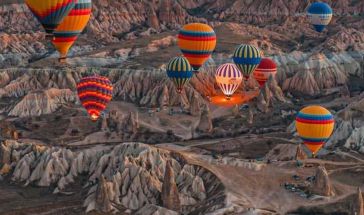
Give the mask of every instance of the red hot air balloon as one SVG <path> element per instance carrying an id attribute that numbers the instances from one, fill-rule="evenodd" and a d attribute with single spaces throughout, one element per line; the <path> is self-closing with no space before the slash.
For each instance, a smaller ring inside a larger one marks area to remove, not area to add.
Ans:
<path id="1" fill-rule="evenodd" d="M 254 77 L 258 82 L 261 88 L 264 85 L 271 75 L 274 76 L 276 75 L 277 71 L 277 67 L 276 63 L 272 60 L 268 58 L 263 58 L 260 63 L 256 70 L 254 71 L 253 75 Z"/>
<path id="2" fill-rule="evenodd" d="M 87 111 L 92 121 L 97 121 L 100 116 L 102 111 L 106 109 L 108 103 L 111 101 L 112 97 L 113 88 L 112 84 L 108 78 L 101 76 L 92 76 L 86 77 L 81 79 L 77 86 L 78 95 L 81 102 L 83 106 Z"/>

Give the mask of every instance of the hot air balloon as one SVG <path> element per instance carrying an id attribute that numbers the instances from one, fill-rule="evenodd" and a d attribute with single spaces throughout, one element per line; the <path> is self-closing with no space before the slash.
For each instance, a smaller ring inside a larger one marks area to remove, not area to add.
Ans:
<path id="1" fill-rule="evenodd" d="M 46 33 L 51 34 L 68 14 L 76 4 L 77 0 L 25 0 L 26 4 L 33 14 L 42 25 L 45 29 Z"/>
<path id="2" fill-rule="evenodd" d="M 332 18 L 333 12 L 331 8 L 328 4 L 321 2 L 315 2 L 310 5 L 307 12 L 307 15 L 310 22 L 314 27 L 317 32 L 322 32 L 324 29 L 330 22 Z"/>
<path id="3" fill-rule="evenodd" d="M 271 75 L 274 76 L 276 75 L 277 71 L 277 67 L 274 61 L 268 58 L 263 58 L 260 63 L 256 70 L 254 71 L 253 75 L 254 77 L 258 82 L 261 87 L 264 85 Z"/>
<path id="4" fill-rule="evenodd" d="M 250 76 L 255 70 L 257 68 L 261 61 L 261 54 L 259 50 L 254 46 L 250 45 L 242 44 L 235 51 L 233 56 L 233 60 L 236 65 L 242 73 L 246 80 L 248 80 Z"/>
<path id="5" fill-rule="evenodd" d="M 184 57 L 177 57 L 172 59 L 169 63 L 167 67 L 167 74 L 169 78 L 173 81 L 179 94 L 182 92 L 184 86 L 190 79 L 193 75 L 193 70 L 190 64 L 186 58 Z"/>
<path id="6" fill-rule="evenodd" d="M 228 100 L 230 100 L 231 97 L 238 88 L 242 81 L 243 77 L 239 70 L 235 65 L 231 63 L 227 63 L 220 66 L 217 70 L 215 74 L 216 81 L 217 83 Z"/>
<path id="7" fill-rule="evenodd" d="M 81 102 L 83 106 L 87 111 L 92 121 L 97 121 L 102 113 L 106 108 L 108 103 L 111 101 L 112 97 L 113 87 L 109 79 L 105 77 L 99 76 L 92 76 L 86 77 L 81 79 L 77 86 L 78 95 Z"/>
<path id="8" fill-rule="evenodd" d="M 180 30 L 178 37 L 178 45 L 181 50 L 183 54 L 188 60 L 191 65 L 195 71 L 198 71 L 201 66 L 208 60 L 214 50 L 216 46 L 216 35 L 213 29 L 208 25 L 200 23 L 192 23 L 184 26 L 182 30 Z"/>
<path id="9" fill-rule="evenodd" d="M 74 7 L 71 11 L 64 19 L 60 25 L 58 26 L 54 32 L 54 36 L 52 40 L 53 44 L 60 54 L 60 61 L 63 61 L 66 57 L 69 50 L 76 40 L 80 34 L 86 26 L 90 18 L 92 5 L 91 0 L 78 0 L 77 4 Z"/>
<path id="10" fill-rule="evenodd" d="M 301 110 L 298 114 L 296 118 L 296 128 L 299 135 L 308 149 L 315 155 L 322 147 L 331 135 L 333 131 L 334 127 L 334 119 L 332 114 L 326 109 L 320 106 L 308 106 Z"/>

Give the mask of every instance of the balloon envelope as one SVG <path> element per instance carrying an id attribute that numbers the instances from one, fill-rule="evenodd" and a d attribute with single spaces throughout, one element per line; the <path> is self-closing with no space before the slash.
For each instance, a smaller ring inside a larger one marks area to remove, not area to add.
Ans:
<path id="1" fill-rule="evenodd" d="M 249 79 L 250 75 L 253 73 L 260 63 L 261 61 L 261 54 L 259 50 L 259 49 L 254 46 L 250 45 L 243 44 L 236 48 L 236 49 L 233 56 L 233 60 L 236 65 L 242 73 L 246 79 Z"/>
<path id="2" fill-rule="evenodd" d="M 180 30 L 178 37 L 178 45 L 181 50 L 183 54 L 188 60 L 194 70 L 198 70 L 209 58 L 214 50 L 216 46 L 216 35 L 213 29 L 208 25 L 200 23 L 192 23 L 184 26 L 182 30 Z"/>
<path id="3" fill-rule="evenodd" d="M 296 118 L 296 128 L 299 135 L 308 149 L 315 155 L 322 147 L 331 135 L 333 131 L 334 127 L 334 118 L 332 114 L 326 109 L 320 106 L 308 106 L 301 110 L 298 114 Z"/>
<path id="4" fill-rule="evenodd" d="M 178 93 L 181 93 L 185 84 L 188 82 L 193 75 L 193 70 L 190 64 L 186 58 L 184 57 L 176 57 L 171 60 L 167 66 L 167 73 L 168 77 L 172 80 L 176 87 Z"/>
<path id="5" fill-rule="evenodd" d="M 243 77 L 239 70 L 235 65 L 231 63 L 227 63 L 220 66 L 217 70 L 215 74 L 216 81 L 219 86 L 224 94 L 228 97 L 229 97 L 234 94 L 234 93 L 238 88 L 242 82 Z"/>
<path id="6" fill-rule="evenodd" d="M 33 14 L 42 25 L 47 33 L 53 33 L 53 32 L 62 21 L 68 14 L 76 4 L 77 0 L 25 0 L 25 4 L 26 4 Z"/>
<path id="7" fill-rule="evenodd" d="M 82 104 L 87 111 L 92 121 L 96 121 L 100 116 L 102 111 L 106 109 L 108 103 L 111 101 L 112 97 L 113 87 L 109 79 L 105 77 L 99 76 L 92 76 L 86 77 L 81 79 L 77 86 L 77 90 L 79 98 Z"/>
<path id="8" fill-rule="evenodd" d="M 53 44 L 60 54 L 61 58 L 65 58 L 69 50 L 86 26 L 90 18 L 91 14 L 92 3 L 91 0 L 78 0 L 77 4 L 74 7 L 71 11 L 64 19 L 60 25 L 58 26 L 54 32 L 54 36 L 52 40 Z"/>
<path id="9" fill-rule="evenodd" d="M 327 3 L 319 2 L 315 2 L 310 5 L 307 12 L 307 15 L 310 22 L 314 27 L 317 32 L 322 32 L 324 29 L 330 22 L 332 18 L 333 12 L 331 8 Z"/>
<path id="10" fill-rule="evenodd" d="M 277 67 L 274 61 L 268 58 L 263 58 L 260 63 L 256 70 L 254 71 L 253 75 L 261 87 L 264 85 L 271 75 L 274 76 L 276 75 L 277 71 Z"/>

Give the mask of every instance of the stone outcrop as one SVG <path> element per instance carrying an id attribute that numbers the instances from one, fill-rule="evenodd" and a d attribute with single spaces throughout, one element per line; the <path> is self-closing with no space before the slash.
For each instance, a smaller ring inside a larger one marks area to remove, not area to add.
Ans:
<path id="1" fill-rule="evenodd" d="M 363 130 L 364 126 L 364 119 L 363 115 L 364 111 L 364 94 L 360 94 L 355 100 L 355 101 L 350 104 L 344 109 L 337 113 L 336 122 L 336 128 L 333 134 L 329 140 L 326 145 L 328 147 L 343 146 L 350 149 L 357 151 L 364 154 Z"/>
<path id="2" fill-rule="evenodd" d="M 269 160 L 286 161 L 295 160 L 297 156 L 298 147 L 296 145 L 290 144 L 278 144 L 266 154 L 265 159 L 265 160 Z"/>
<path id="3" fill-rule="evenodd" d="M 161 198 L 163 203 L 163 207 L 177 212 L 181 210 L 181 207 L 180 202 L 178 189 L 175 180 L 175 175 L 172 166 L 171 161 L 167 161 L 164 178 L 162 187 Z"/>
<path id="4" fill-rule="evenodd" d="M 150 204 L 148 205 L 147 205 L 142 208 L 135 213 L 137 215 L 179 215 L 179 213 L 171 210 L 165 209 L 167 208 L 160 207 L 156 205 L 152 205 Z"/>
<path id="5" fill-rule="evenodd" d="M 113 186 L 115 185 L 111 182 L 108 182 L 103 175 L 100 178 L 99 185 L 96 190 L 95 196 L 96 210 L 107 213 L 107 212 L 116 211 L 116 208 L 114 207 L 113 206 L 112 198 L 115 196 L 114 192 L 115 188 Z"/>
<path id="6" fill-rule="evenodd" d="M 364 125 L 363 127 L 357 128 L 354 129 L 349 137 L 346 141 L 344 146 L 347 148 L 355 150 L 363 154 L 364 154 Z"/>
<path id="7" fill-rule="evenodd" d="M 278 85 L 274 77 L 272 75 L 261 90 L 259 96 L 258 94 L 257 103 L 257 108 L 261 111 L 265 113 L 268 112 L 269 108 L 274 106 L 276 102 L 281 103 L 287 102 L 287 101 L 283 93 L 281 88 Z"/>
<path id="8" fill-rule="evenodd" d="M 169 211 L 161 207 L 163 205 L 185 213 L 190 213 L 199 208 L 199 202 L 206 200 L 210 196 L 216 196 L 224 198 L 221 182 L 209 172 L 202 168 L 178 162 L 167 151 L 138 143 L 125 143 L 113 146 L 100 145 L 82 149 L 68 149 L 60 147 L 49 147 L 32 144 L 27 144 L 14 141 L 6 141 L 0 146 L 1 164 L 0 162 L 2 177 L 8 175 L 13 182 L 22 183 L 25 187 L 29 185 L 54 188 L 54 193 L 72 193 L 73 186 L 80 177 L 88 177 L 80 186 L 88 189 L 87 195 L 82 195 L 86 212 L 97 211 L 105 213 L 117 212 L 122 207 L 134 212 L 140 211 L 154 211 L 150 214 L 159 214 L 155 211 Z M 218 206 L 206 204 L 203 210 L 211 212 L 225 206 L 222 200 Z M 183 207 L 178 207 L 179 201 Z M 175 212 L 167 212 L 173 214 Z"/>
<path id="9" fill-rule="evenodd" d="M 314 54 L 298 52 L 295 52 L 288 55 L 281 56 L 274 58 L 279 65 L 279 72 L 277 76 L 277 80 L 282 86 L 283 91 L 287 91 L 300 94 L 313 96 L 314 95 L 319 95 L 323 89 L 327 89 L 339 86 L 347 85 L 349 75 L 362 76 L 362 72 L 363 70 L 360 65 L 362 53 L 360 52 L 344 52 L 332 53 L 332 57 L 330 58 L 322 54 Z"/>
<path id="10" fill-rule="evenodd" d="M 19 134 L 14 124 L 10 122 L 4 121 L 0 121 L 0 138 L 11 139 L 15 139 L 16 141 L 19 137 Z"/>
<path id="11" fill-rule="evenodd" d="M 211 133 L 213 130 L 213 126 L 209 108 L 206 104 L 203 109 L 201 114 L 199 123 L 196 129 L 198 131 L 196 132 L 207 133 Z"/>
<path id="12" fill-rule="evenodd" d="M 66 69 L 59 70 L 57 71 L 53 69 L 42 69 L 38 70 L 34 69 L 27 70 L 19 69 L 11 69 L 9 70 L 1 70 L 0 73 L 4 79 L 0 78 L 0 86 L 2 87 L 0 90 L 0 98 L 20 98 L 33 91 L 35 92 L 49 89 L 53 88 L 58 89 L 69 89 L 73 91 L 76 90 L 76 86 L 81 77 L 82 69 L 77 72 Z"/>
<path id="13" fill-rule="evenodd" d="M 316 171 L 315 178 L 315 179 L 311 187 L 310 186 L 310 191 L 315 194 L 323 196 L 335 196 L 334 191 L 330 181 L 330 179 L 326 169 L 322 166 L 319 166 Z"/>
<path id="14" fill-rule="evenodd" d="M 354 208 L 353 214 L 362 215 L 364 215 L 364 205 L 363 194 L 360 188 L 360 186 L 357 191 L 357 200 L 356 205 L 357 203 L 357 208 Z"/>
<path id="15" fill-rule="evenodd" d="M 59 108 L 63 105 L 68 103 L 72 103 L 76 101 L 76 97 L 75 93 L 68 89 L 58 89 L 52 88 L 42 92 L 36 92 L 27 94 L 9 113 L 10 116 L 26 117 L 31 116 L 38 116 L 55 112 Z"/>
<path id="16" fill-rule="evenodd" d="M 296 154 L 295 159 L 298 160 L 303 160 L 307 159 L 308 156 L 307 155 L 302 148 L 302 145 L 301 144 L 297 146 Z"/>

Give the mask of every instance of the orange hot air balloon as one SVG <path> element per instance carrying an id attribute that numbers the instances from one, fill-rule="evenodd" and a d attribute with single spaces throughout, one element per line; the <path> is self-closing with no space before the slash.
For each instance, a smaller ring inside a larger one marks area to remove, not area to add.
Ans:
<path id="1" fill-rule="evenodd" d="M 188 60 L 191 65 L 195 71 L 198 71 L 201 66 L 209 59 L 216 46 L 216 35 L 213 29 L 208 25 L 200 23 L 192 23 L 184 26 L 182 30 L 180 30 L 178 37 L 178 45 L 181 50 L 183 54 Z"/>
<path id="2" fill-rule="evenodd" d="M 25 0 L 25 4 L 26 4 L 33 14 L 42 25 L 45 29 L 46 33 L 51 34 L 68 14 L 76 4 L 77 0 Z"/>
<path id="3" fill-rule="evenodd" d="M 298 114 L 296 118 L 296 128 L 299 135 L 303 141 L 305 146 L 311 151 L 314 156 L 319 150 L 320 150 L 331 135 L 333 131 L 334 127 L 334 118 L 332 114 L 326 109 L 320 106 L 308 106 L 301 110 Z"/>
<path id="4" fill-rule="evenodd" d="M 264 85 L 271 75 L 274 76 L 276 75 L 277 71 L 277 67 L 276 63 L 272 60 L 268 58 L 263 58 L 260 63 L 256 70 L 253 73 L 254 78 L 257 80 L 261 88 Z"/>
<path id="5" fill-rule="evenodd" d="M 60 54 L 60 61 L 62 62 L 66 57 L 69 50 L 86 26 L 89 21 L 91 14 L 92 4 L 91 0 L 78 0 L 77 4 L 74 7 L 71 11 L 65 18 L 62 22 L 56 29 L 54 32 L 54 36 L 52 42 L 53 44 Z"/>
<path id="6" fill-rule="evenodd" d="M 109 79 L 105 77 L 99 76 L 92 76 L 86 77 L 81 79 L 77 86 L 77 90 L 79 98 L 82 104 L 87 111 L 92 121 L 97 121 L 100 116 L 102 111 L 106 110 L 107 104 L 112 100 L 113 87 Z"/>

